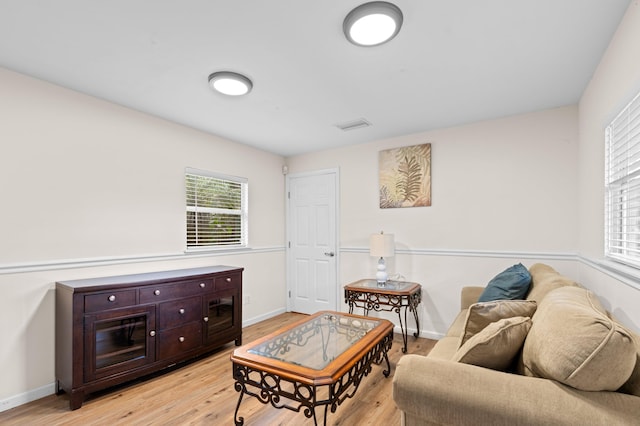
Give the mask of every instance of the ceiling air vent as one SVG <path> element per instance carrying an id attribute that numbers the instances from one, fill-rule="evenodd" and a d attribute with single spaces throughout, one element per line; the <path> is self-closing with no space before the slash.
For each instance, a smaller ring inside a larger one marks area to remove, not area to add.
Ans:
<path id="1" fill-rule="evenodd" d="M 337 125 L 335 126 L 344 131 L 354 130 L 356 129 L 368 127 L 372 125 L 372 124 L 365 119 L 364 118 L 360 118 L 360 119 L 350 121 L 336 124 Z"/>

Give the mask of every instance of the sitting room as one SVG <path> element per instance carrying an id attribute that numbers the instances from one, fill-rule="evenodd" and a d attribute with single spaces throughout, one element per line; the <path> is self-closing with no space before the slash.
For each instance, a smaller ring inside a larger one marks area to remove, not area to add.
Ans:
<path id="1" fill-rule="evenodd" d="M 633 425 L 640 416 L 640 207 L 640 186 L 635 185 L 640 147 L 640 4 L 636 0 L 440 1 L 220 1 L 0 1 L 0 183 L 4 206 L 0 221 L 0 276 L 2 323 L 0 425 L 110 424 L 363 425 Z M 374 35 L 360 32 L 373 21 Z"/>

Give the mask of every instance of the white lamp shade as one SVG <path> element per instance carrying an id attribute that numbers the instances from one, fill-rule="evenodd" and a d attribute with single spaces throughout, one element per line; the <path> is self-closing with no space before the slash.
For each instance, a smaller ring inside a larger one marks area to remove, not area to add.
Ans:
<path id="1" fill-rule="evenodd" d="M 370 255 L 374 257 L 389 257 L 394 256 L 395 252 L 394 239 L 394 234 L 385 234 L 381 233 L 379 234 L 372 234 L 370 237 Z"/>

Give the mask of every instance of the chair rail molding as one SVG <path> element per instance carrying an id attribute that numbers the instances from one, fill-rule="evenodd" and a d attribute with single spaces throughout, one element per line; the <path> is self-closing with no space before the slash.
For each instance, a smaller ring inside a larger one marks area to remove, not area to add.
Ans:
<path id="1" fill-rule="evenodd" d="M 72 269 L 101 266 L 136 263 L 194 259 L 197 258 L 253 254 L 273 252 L 285 252 L 285 246 L 272 246 L 270 247 L 242 248 L 234 249 L 201 250 L 197 251 L 179 253 L 120 256 L 88 258 L 66 259 L 62 259 L 37 262 L 39 261 L 8 264 L 0 264 L 0 275 L 46 271 L 51 270 Z"/>

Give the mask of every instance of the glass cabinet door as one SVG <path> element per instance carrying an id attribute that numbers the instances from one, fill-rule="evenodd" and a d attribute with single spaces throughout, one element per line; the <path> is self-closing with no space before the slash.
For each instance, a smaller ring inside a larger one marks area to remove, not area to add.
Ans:
<path id="1" fill-rule="evenodd" d="M 120 371 L 128 371 L 155 361 L 155 306 L 138 307 L 122 309 L 85 316 L 85 380 L 92 380 L 111 375 Z"/>
<path id="2" fill-rule="evenodd" d="M 206 344 L 214 343 L 218 340 L 222 340 L 231 334 L 237 333 L 241 328 L 241 320 L 237 306 L 240 302 L 238 289 L 228 289 L 204 298 L 205 325 L 204 336 Z"/>

